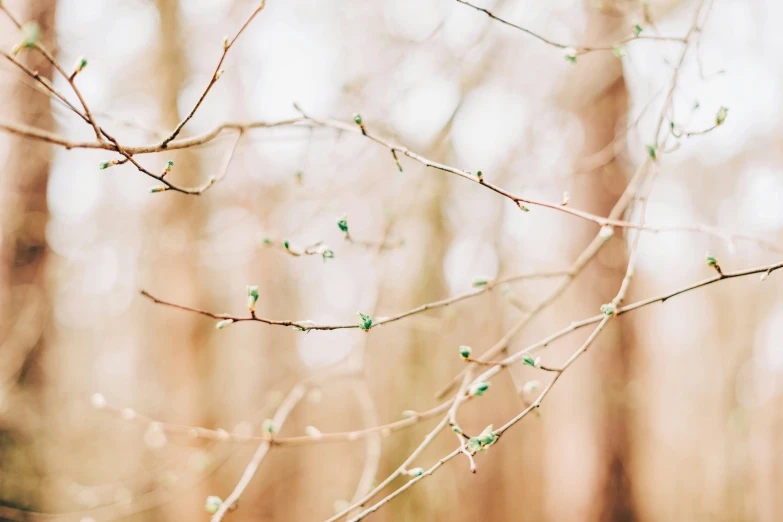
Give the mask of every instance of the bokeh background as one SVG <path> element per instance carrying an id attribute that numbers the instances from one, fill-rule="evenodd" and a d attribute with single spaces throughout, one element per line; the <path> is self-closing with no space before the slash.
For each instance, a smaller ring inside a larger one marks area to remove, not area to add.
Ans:
<path id="1" fill-rule="evenodd" d="M 437 404 L 433 394 L 463 367 L 456 350 L 463 343 L 485 351 L 558 283 L 551 280 L 514 283 L 506 293 L 497 291 L 363 333 L 357 330 L 307 333 L 249 322 L 216 331 L 214 320 L 150 303 L 138 291 L 217 312 L 245 313 L 245 284 L 260 285 L 259 315 L 334 324 L 354 321 L 357 309 L 381 317 L 469 290 L 473 279 L 568 267 L 598 231 L 594 224 L 540 207 L 523 214 L 511 202 L 472 183 L 403 159 L 400 173 L 387 151 L 352 132 L 288 127 L 225 134 L 203 147 L 140 158 L 154 172 L 174 160 L 173 180 L 199 184 L 228 166 L 226 179 L 201 197 L 148 193 L 152 181 L 125 164 L 102 172 L 97 165 L 114 157 L 101 151 L 65 150 L 2 133 L 0 141 L 0 518 L 12 520 L 206 520 L 204 498 L 229 495 L 254 450 L 252 446 L 160 438 L 146 426 L 90 407 L 90 396 L 99 391 L 111 407 L 132 409 L 161 421 L 256 433 L 294 384 L 316 375 L 325 378 L 294 411 L 280 434 L 299 435 L 310 424 L 327 433 L 392 422 L 406 409 L 423 411 Z M 277 120 L 295 116 L 294 101 L 310 115 L 348 120 L 358 111 L 368 126 L 437 161 L 458 166 L 531 198 L 557 202 L 567 190 L 573 207 L 606 216 L 645 154 L 681 44 L 646 41 L 630 43 L 622 60 L 608 52 L 588 54 L 570 65 L 560 51 L 452 0 L 346 1 L 271 1 L 228 55 L 223 76 L 184 133 L 191 136 L 226 121 Z M 376 520 L 774 521 L 783 518 L 783 285 L 775 272 L 763 284 L 756 276 L 724 282 L 615 319 L 594 345 L 560 380 L 537 417 L 525 418 L 478 460 L 476 476 L 460 456 L 370 517 Z M 706 26 L 684 65 L 674 101 L 675 120 L 689 131 L 708 128 L 719 106 L 731 108 L 724 127 L 683 141 L 677 151 L 663 156 L 646 217 L 650 225 L 706 224 L 783 245 L 783 172 L 781 168 L 782 3 L 772 0 L 715 0 Z M 45 39 L 66 67 L 85 54 L 90 64 L 77 80 L 98 121 L 127 144 L 153 143 L 173 128 L 201 94 L 222 51 L 222 36 L 235 34 L 257 2 L 240 0 L 4 0 L 22 20 L 38 20 Z M 325 520 L 352 498 L 373 443 L 356 442 L 273 449 L 229 520 Z M 644 20 L 642 3 L 634 0 L 475 1 L 498 15 L 562 43 L 611 44 L 640 22 L 647 34 L 684 35 L 696 4 L 687 0 L 650 0 L 653 25 Z M 644 233 L 628 303 L 713 275 L 703 258 L 710 249 L 726 271 L 780 261 L 781 251 L 690 232 Z M 627 263 L 627 239 L 620 230 L 565 293 L 511 342 L 512 352 L 590 314 L 616 294 Z M 74 140 L 90 140 L 91 129 L 39 91 L 9 61 L 0 65 L 0 118 L 55 131 Z M 462 406 L 459 423 L 470 434 L 505 422 L 525 407 L 522 383 L 550 376 L 520 366 L 496 378 L 486 397 Z M 377 482 L 393 472 L 437 421 L 383 437 Z M 380 252 L 344 242 L 334 220 L 346 213 L 355 238 L 404 240 L 404 246 Z M 336 258 L 294 257 L 264 243 L 265 238 L 301 246 L 324 240 Z M 580 331 L 552 345 L 542 356 L 554 366 L 565 360 L 588 334 Z M 455 438 L 446 432 L 417 459 L 426 469 L 455 447 Z M 0 16 L 0 43 L 7 51 L 20 39 L 15 28 Z M 52 69 L 28 51 L 19 58 L 50 78 Z"/>

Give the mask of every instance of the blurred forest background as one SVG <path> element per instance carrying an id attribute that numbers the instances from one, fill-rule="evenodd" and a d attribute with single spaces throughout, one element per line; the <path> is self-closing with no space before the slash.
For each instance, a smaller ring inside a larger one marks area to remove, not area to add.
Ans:
<path id="1" fill-rule="evenodd" d="M 401 173 L 388 151 L 358 133 L 320 127 L 284 126 L 224 133 L 203 146 L 138 157 L 154 173 L 175 162 L 170 178 L 191 187 L 225 171 L 225 177 L 202 196 L 148 193 L 154 182 L 127 163 L 102 171 L 97 164 L 120 156 L 104 150 L 66 149 L 9 133 L 0 133 L 0 518 L 19 521 L 206 520 L 205 498 L 229 496 L 254 452 L 254 445 L 165 435 L 156 424 L 115 414 L 125 408 L 162 422 L 259 435 L 290 389 L 306 379 L 316 379 L 279 432 L 283 436 L 354 430 L 400 420 L 402 410 L 425 411 L 439 404 L 434 395 L 463 368 L 459 345 L 484 353 L 560 284 L 558 279 L 524 281 L 377 328 L 306 332 L 258 323 L 239 323 L 218 331 L 212 319 L 150 302 L 139 290 L 186 306 L 246 315 L 246 285 L 259 285 L 259 316 L 329 324 L 355 322 L 357 309 L 378 319 L 470 290 L 473 280 L 568 268 L 600 230 L 595 223 L 534 205 L 527 214 L 491 190 L 400 156 Z M 299 116 L 294 103 L 310 116 L 348 121 L 358 112 L 368 128 L 438 162 L 482 173 L 488 180 L 532 199 L 560 202 L 567 190 L 571 207 L 606 217 L 644 159 L 683 43 L 651 40 L 630 41 L 619 58 L 612 51 L 588 53 L 569 64 L 562 51 L 454 0 L 347 1 L 271 0 L 225 57 L 224 73 L 181 136 L 197 135 L 226 122 L 276 121 Z M 776 521 L 783 519 L 783 285 L 775 272 L 762 284 L 757 275 L 725 281 L 612 320 L 587 354 L 566 371 L 538 413 L 522 420 L 487 452 L 477 455 L 475 476 L 461 454 L 369 517 L 374 520 Z M 686 131 L 710 128 L 720 105 L 731 108 L 725 124 L 662 155 L 645 216 L 651 226 L 705 225 L 765 239 L 769 244 L 685 231 L 642 233 L 628 303 L 712 276 L 703 254 L 712 251 L 725 271 L 780 262 L 783 239 L 782 4 L 774 0 L 715 0 L 681 69 L 671 111 Z M 96 119 L 125 144 L 158 143 L 192 109 L 221 56 L 223 35 L 234 35 L 258 4 L 249 0 L 3 0 L 9 11 L 41 27 L 41 39 L 68 67 L 83 54 L 90 62 L 76 80 Z M 378 484 L 403 462 L 438 422 L 436 417 L 379 438 L 271 449 L 228 520 L 326 520 L 353 500 L 358 485 Z M 684 0 L 475 0 L 498 16 L 561 43 L 610 46 L 640 24 L 648 35 L 683 36 L 699 2 Z M 559 298 L 510 340 L 509 354 L 597 311 L 616 294 L 625 273 L 632 234 L 620 229 Z M 82 141 L 95 140 L 92 130 L 6 59 L 0 65 L 0 118 Z M 495 378 L 487 395 L 460 407 L 460 425 L 468 433 L 503 424 L 530 404 L 523 383 L 550 375 L 518 364 Z M 546 364 L 562 364 L 590 333 L 581 329 L 540 352 Z M 412 464 L 427 469 L 457 446 L 454 434 L 443 432 Z M 68 83 L 36 52 L 25 50 L 17 58 L 67 92 Z M 17 28 L 0 12 L 0 47 L 7 52 L 21 40 Z M 345 213 L 353 238 L 398 245 L 380 250 L 344 240 L 335 220 Z M 287 255 L 282 240 L 298 250 L 323 240 L 335 257 Z M 93 393 L 101 393 L 109 407 L 91 407 Z M 410 480 L 402 475 L 377 500 Z"/>

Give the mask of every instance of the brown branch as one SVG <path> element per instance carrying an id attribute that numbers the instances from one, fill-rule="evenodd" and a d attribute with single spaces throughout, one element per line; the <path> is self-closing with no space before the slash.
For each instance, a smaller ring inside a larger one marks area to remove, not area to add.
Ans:
<path id="1" fill-rule="evenodd" d="M 180 122 L 167 138 L 160 143 L 160 149 L 166 149 L 171 141 L 175 139 L 185 125 L 192 119 L 212 88 L 221 76 L 222 72 L 221 68 L 228 52 L 240 36 L 250 24 L 253 20 L 265 7 L 266 0 L 261 0 L 260 4 L 252 13 L 233 38 L 224 42 L 223 51 L 207 86 L 188 115 Z"/>
<path id="2" fill-rule="evenodd" d="M 359 328 L 357 323 L 327 325 L 311 323 L 306 321 L 282 320 L 277 320 L 265 318 L 256 315 L 240 316 L 229 314 L 217 313 L 197 308 L 187 306 L 164 300 L 154 296 L 146 290 L 141 290 L 141 295 L 150 299 L 154 303 L 206 316 L 218 320 L 230 320 L 234 322 L 241 322 L 254 321 L 277 326 L 286 326 L 295 327 L 303 331 L 318 330 L 333 330 Z M 476 290 L 464 293 L 442 300 L 424 304 L 395 316 L 379 318 L 373 321 L 370 329 L 401 320 L 410 316 L 430 310 L 450 305 L 482 294 L 502 284 L 531 279 L 569 276 L 569 271 L 536 272 L 514 276 L 490 282 Z"/>

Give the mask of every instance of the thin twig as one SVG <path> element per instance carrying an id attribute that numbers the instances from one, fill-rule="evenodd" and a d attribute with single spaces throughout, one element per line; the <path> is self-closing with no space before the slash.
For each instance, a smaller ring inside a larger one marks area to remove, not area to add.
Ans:
<path id="1" fill-rule="evenodd" d="M 206 87 L 190 112 L 176 127 L 167 138 L 164 139 L 160 144 L 161 149 L 166 149 L 171 141 L 175 139 L 182 129 L 193 117 L 209 93 L 212 88 L 218 80 L 222 73 L 221 68 L 228 52 L 240 36 L 253 20 L 265 7 L 266 0 L 261 0 L 260 4 L 251 14 L 233 38 L 225 42 L 222 54 Z"/>
<path id="2" fill-rule="evenodd" d="M 267 453 L 272 446 L 271 438 L 261 442 L 234 489 L 221 505 L 211 518 L 211 522 L 220 522 L 228 511 L 236 506 L 242 494 L 254 476 Z M 290 413 L 304 396 L 308 387 L 301 384 L 294 387 L 280 405 L 272 420 L 275 430 L 279 430 L 282 426 Z"/>

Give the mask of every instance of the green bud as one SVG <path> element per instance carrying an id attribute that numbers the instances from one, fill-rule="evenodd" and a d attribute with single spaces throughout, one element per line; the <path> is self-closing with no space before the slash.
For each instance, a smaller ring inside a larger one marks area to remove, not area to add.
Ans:
<path id="1" fill-rule="evenodd" d="M 283 244 L 283 247 L 287 250 L 289 250 L 290 246 L 290 244 L 288 240 L 284 240 L 282 244 Z"/>
<path id="2" fill-rule="evenodd" d="M 410 418 L 415 416 L 418 414 L 415 410 L 411 410 L 407 409 L 408 410 L 403 410 L 402 414 L 403 418 Z"/>
<path id="3" fill-rule="evenodd" d="M 80 57 L 77 61 L 74 67 L 73 74 L 77 74 L 85 69 L 88 63 L 85 57 Z"/>
<path id="4" fill-rule="evenodd" d="M 608 316 L 612 316 L 615 315 L 616 311 L 616 305 L 613 303 L 608 303 L 601 305 L 600 310 L 602 313 Z"/>
<path id="5" fill-rule="evenodd" d="M 470 438 L 467 444 L 467 448 L 471 453 L 475 453 L 481 450 L 483 448 L 482 447 L 481 443 L 477 437 L 473 437 L 471 438 Z"/>
<path id="6" fill-rule="evenodd" d="M 342 232 L 347 233 L 348 231 L 348 227 L 347 218 L 344 214 L 344 216 L 338 219 L 337 224 L 339 228 Z"/>
<path id="7" fill-rule="evenodd" d="M 486 286 L 489 284 L 489 280 L 485 278 L 478 278 L 473 281 L 472 284 L 473 287 L 481 287 Z"/>
<path id="8" fill-rule="evenodd" d="M 716 115 L 716 125 L 722 125 L 727 117 L 728 109 L 727 107 L 721 106 L 717 112 Z"/>
<path id="9" fill-rule="evenodd" d="M 321 254 L 324 261 L 325 263 L 327 259 L 333 259 L 335 256 L 334 252 L 330 249 L 324 249 L 321 253 Z"/>
<path id="10" fill-rule="evenodd" d="M 613 235 L 614 231 L 613 226 L 609 225 L 603 225 L 600 230 L 599 233 L 599 237 L 604 241 L 608 241 Z"/>
<path id="11" fill-rule="evenodd" d="M 268 433 L 273 434 L 275 431 L 275 425 L 273 420 L 271 419 L 265 419 L 263 423 L 263 430 Z"/>
<path id="12" fill-rule="evenodd" d="M 167 187 L 165 186 L 157 186 L 155 187 L 151 187 L 149 190 L 150 193 L 156 193 L 163 192 L 167 190 Z"/>
<path id="13" fill-rule="evenodd" d="M 477 174 L 477 177 L 480 182 L 483 181 L 483 175 L 482 171 L 478 170 L 476 176 Z"/>
<path id="14" fill-rule="evenodd" d="M 31 21 L 24 24 L 21 29 L 22 37 L 22 46 L 26 48 L 33 48 L 37 44 L 40 39 L 41 34 L 39 24 L 35 21 Z"/>
<path id="15" fill-rule="evenodd" d="M 576 49 L 572 48 L 567 48 L 565 49 L 564 50 L 564 56 L 565 60 L 573 64 L 577 64 L 577 53 Z"/>
<path id="16" fill-rule="evenodd" d="M 627 52 L 624 46 L 618 45 L 614 45 L 612 50 L 614 55 L 619 58 L 623 58 L 623 57 L 627 56 Z"/>
<path id="17" fill-rule="evenodd" d="M 355 115 L 354 113 L 353 119 L 356 124 L 360 126 L 364 123 L 360 114 L 356 113 Z"/>
<path id="18" fill-rule="evenodd" d="M 270 238 L 266 237 L 264 237 L 262 242 L 263 242 L 264 245 L 268 246 L 272 244 L 272 242 Z"/>
<path id="19" fill-rule="evenodd" d="M 490 383 L 487 381 L 481 381 L 471 385 L 469 389 L 469 394 L 473 396 L 483 396 L 490 386 Z"/>
<path id="20" fill-rule="evenodd" d="M 526 353 L 523 358 L 523 364 L 528 365 L 534 367 L 536 366 L 536 361 L 531 354 L 527 353 Z"/>
<path id="21" fill-rule="evenodd" d="M 463 345 L 459 347 L 459 352 L 463 359 L 469 359 L 470 356 L 472 352 L 472 348 L 469 346 Z"/>
<path id="22" fill-rule="evenodd" d="M 247 299 L 248 307 L 249 311 L 254 312 L 255 310 L 256 304 L 259 298 L 259 286 L 247 286 Z"/>
<path id="23" fill-rule="evenodd" d="M 407 475 L 413 477 L 418 477 L 424 474 L 424 469 L 420 467 L 416 467 L 411 469 L 407 471 Z"/>
<path id="24" fill-rule="evenodd" d="M 452 427 L 452 431 L 458 434 L 462 434 L 463 432 L 461 428 L 459 426 L 455 425 L 453 426 Z"/>
<path id="25" fill-rule="evenodd" d="M 221 498 L 217 496 L 208 496 L 206 500 L 205 506 L 205 510 L 211 514 L 215 514 L 221 506 L 223 502 Z"/>
<path id="26" fill-rule="evenodd" d="M 212 185 L 216 183 L 218 179 L 217 178 L 216 176 L 211 176 L 209 179 L 209 184 Z"/>
<path id="27" fill-rule="evenodd" d="M 403 172 L 403 168 L 400 162 L 398 161 L 396 161 L 396 164 L 400 172 Z"/>
<path id="28" fill-rule="evenodd" d="M 653 145 L 646 145 L 646 149 L 651 159 L 656 160 L 657 158 L 657 147 Z"/>
<path id="29" fill-rule="evenodd" d="M 219 321 L 216 325 L 216 329 L 221 330 L 227 327 L 233 323 L 235 321 L 232 319 L 227 319 Z"/>
<path id="30" fill-rule="evenodd" d="M 710 266 L 714 267 L 718 265 L 718 262 L 716 258 L 713 254 L 708 252 L 705 257 L 705 260 L 708 266 Z"/>
<path id="31" fill-rule="evenodd" d="M 633 32 L 636 37 L 640 37 L 638 36 L 642 33 L 643 29 L 639 24 L 635 24 L 633 27 Z"/>
<path id="32" fill-rule="evenodd" d="M 357 314 L 360 318 L 359 327 L 366 332 L 372 327 L 373 321 L 371 317 L 360 312 L 357 312 Z"/>
<path id="33" fill-rule="evenodd" d="M 112 161 L 108 161 L 99 163 L 99 169 L 104 170 L 118 164 L 118 160 L 110 160 Z"/>
<path id="34" fill-rule="evenodd" d="M 165 169 L 165 172 L 170 172 L 174 165 L 174 162 L 170 160 L 169 160 Z"/>

